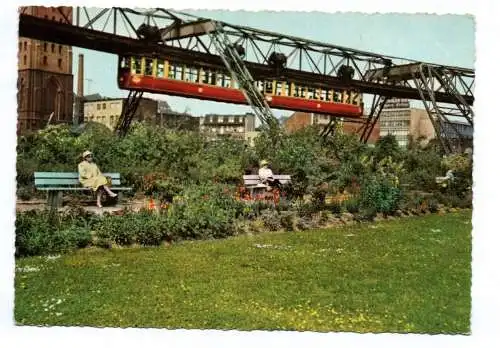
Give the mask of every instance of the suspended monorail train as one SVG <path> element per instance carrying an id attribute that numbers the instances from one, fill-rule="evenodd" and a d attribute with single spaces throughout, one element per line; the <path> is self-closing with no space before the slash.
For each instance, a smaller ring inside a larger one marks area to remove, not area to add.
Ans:
<path id="1" fill-rule="evenodd" d="M 239 104 L 247 104 L 247 101 L 237 82 L 226 72 L 218 70 L 176 62 L 171 60 L 140 56 L 119 56 L 118 83 L 120 89 L 134 90 L 192 98 Z M 351 89 L 329 89 L 313 87 L 292 81 L 274 80 L 259 80 L 255 82 L 257 88 L 264 96 L 268 104 L 272 108 L 334 115 L 348 117 L 361 117 L 363 113 L 362 97 L 359 91 Z"/>

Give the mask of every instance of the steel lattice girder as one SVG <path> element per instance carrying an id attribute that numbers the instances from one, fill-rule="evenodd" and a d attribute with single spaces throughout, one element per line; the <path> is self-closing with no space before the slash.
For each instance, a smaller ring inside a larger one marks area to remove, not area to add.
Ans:
<path id="1" fill-rule="evenodd" d="M 75 25 L 71 23 L 63 24 L 21 14 L 19 35 L 118 54 L 154 54 L 163 55 L 186 61 L 224 69 L 225 67 L 209 37 L 200 32 L 214 24 L 212 20 L 165 9 L 137 10 L 126 8 L 113 8 L 89 11 L 86 7 L 76 7 Z M 270 56 L 275 52 L 282 52 L 287 58 L 286 68 L 281 71 L 281 78 L 291 79 L 317 87 L 332 88 L 338 87 L 357 88 L 363 93 L 410 99 L 420 99 L 420 95 L 415 87 L 408 83 L 393 86 L 385 79 L 377 79 L 366 72 L 387 69 L 395 64 L 418 63 L 407 59 L 387 56 L 299 38 L 222 22 L 218 22 L 227 35 L 235 43 L 245 48 L 245 63 L 255 79 L 275 77 L 277 71 L 268 65 Z M 474 98 L 472 94 L 474 75 L 474 70 L 431 64 L 426 64 L 437 69 L 444 69 L 452 74 L 456 89 L 464 88 L 469 91 L 461 96 L 469 106 L 473 104 Z M 456 98 L 441 90 L 435 90 L 434 96 L 438 102 L 455 103 Z M 351 67 L 353 72 L 353 79 L 342 80 L 338 75 L 339 69 L 344 65 Z M 430 99 L 429 95 L 424 94 L 425 99 Z"/>

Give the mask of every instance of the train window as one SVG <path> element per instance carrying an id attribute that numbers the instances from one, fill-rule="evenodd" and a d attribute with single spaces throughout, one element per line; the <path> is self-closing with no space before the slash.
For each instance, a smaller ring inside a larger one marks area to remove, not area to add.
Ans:
<path id="1" fill-rule="evenodd" d="M 153 74 L 153 60 L 149 58 L 146 58 L 145 61 L 145 70 L 144 74 L 147 75 L 152 76 Z"/>
<path id="2" fill-rule="evenodd" d="M 140 74 L 141 68 L 141 58 L 139 57 L 132 57 L 131 60 L 131 73 L 134 74 Z"/>
<path id="3" fill-rule="evenodd" d="M 343 98 L 343 103 L 347 103 L 346 104 L 350 103 L 351 92 L 349 91 L 344 91 Z"/>
<path id="4" fill-rule="evenodd" d="M 183 71 L 183 67 L 176 65 L 174 65 L 173 68 L 173 78 L 178 80 L 182 80 Z"/>
<path id="5" fill-rule="evenodd" d="M 264 88 L 264 93 L 267 94 L 272 94 L 273 92 L 273 83 L 270 81 L 265 81 Z"/>
<path id="6" fill-rule="evenodd" d="M 325 93 L 325 101 L 331 101 L 331 90 L 326 90 L 324 91 Z"/>
<path id="7" fill-rule="evenodd" d="M 282 95 L 282 83 L 280 82 L 276 82 L 276 90 L 275 95 L 280 96 Z"/>
<path id="8" fill-rule="evenodd" d="M 168 70 L 167 74 L 168 78 L 173 79 L 175 78 L 175 67 L 174 63 L 171 63 L 168 68 Z"/>
<path id="9" fill-rule="evenodd" d="M 334 90 L 333 93 L 333 101 L 336 102 L 340 102 L 341 98 L 341 92 L 337 90 Z"/>
<path id="10" fill-rule="evenodd" d="M 157 77 L 162 78 L 165 76 L 165 67 L 164 62 L 158 62 L 157 67 Z"/>
<path id="11" fill-rule="evenodd" d="M 129 68 L 130 66 L 130 58 L 128 57 L 121 57 L 120 64 L 120 68 Z"/>
<path id="12" fill-rule="evenodd" d="M 211 71 L 209 82 L 209 84 L 214 85 L 216 85 L 217 73 L 216 71 Z"/>
<path id="13" fill-rule="evenodd" d="M 359 94 L 355 92 L 352 92 L 351 100 L 351 104 L 356 105 L 358 105 Z"/>
<path id="14" fill-rule="evenodd" d="M 320 92 L 320 98 L 322 101 L 326 101 L 328 100 L 327 97 L 327 91 L 323 89 L 321 89 Z"/>
<path id="15" fill-rule="evenodd" d="M 216 80 L 215 85 L 218 86 L 222 87 L 223 86 L 222 82 L 223 84 L 223 74 L 222 74 L 219 72 L 217 72 L 216 75 Z"/>

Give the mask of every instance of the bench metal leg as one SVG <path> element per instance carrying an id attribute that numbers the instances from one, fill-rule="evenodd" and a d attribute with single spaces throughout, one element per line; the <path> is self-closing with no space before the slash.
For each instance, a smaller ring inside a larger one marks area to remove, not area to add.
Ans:
<path id="1" fill-rule="evenodd" d="M 47 204 L 49 205 L 50 209 L 56 209 L 62 206 L 62 200 L 63 196 L 61 191 L 48 191 L 48 195 Z"/>

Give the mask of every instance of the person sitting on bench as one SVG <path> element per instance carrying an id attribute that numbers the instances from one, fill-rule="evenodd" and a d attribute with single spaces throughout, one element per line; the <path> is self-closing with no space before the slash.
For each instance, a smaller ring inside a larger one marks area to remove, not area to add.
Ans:
<path id="1" fill-rule="evenodd" d="M 269 187 L 268 188 L 269 190 L 272 186 L 273 187 L 281 188 L 281 184 L 278 179 L 274 179 L 272 170 L 269 167 L 269 162 L 266 160 L 264 160 L 260 162 L 260 168 L 258 172 L 259 178 L 262 184 L 264 184 Z"/>
<path id="2" fill-rule="evenodd" d="M 97 207 L 101 208 L 101 198 L 104 189 L 109 196 L 113 198 L 117 196 L 117 194 L 113 193 L 108 186 L 108 180 L 101 172 L 98 167 L 93 161 L 92 153 L 89 151 L 85 151 L 82 156 L 83 160 L 78 166 L 79 180 L 81 184 L 85 187 L 90 188 L 95 192 L 97 192 Z"/>

